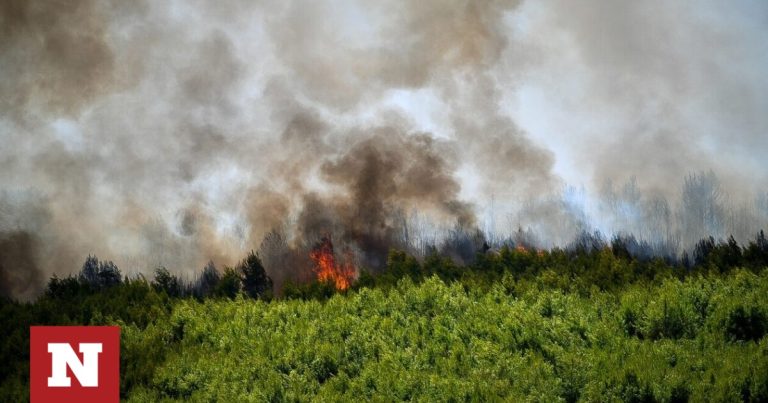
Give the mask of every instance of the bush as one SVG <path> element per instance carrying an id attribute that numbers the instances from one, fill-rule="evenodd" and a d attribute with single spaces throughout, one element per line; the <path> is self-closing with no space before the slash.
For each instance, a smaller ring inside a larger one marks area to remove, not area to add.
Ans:
<path id="1" fill-rule="evenodd" d="M 768 318 L 764 312 L 756 307 L 747 307 L 740 305 L 729 313 L 724 327 L 726 335 L 731 341 L 756 341 L 761 339 L 768 331 Z"/>

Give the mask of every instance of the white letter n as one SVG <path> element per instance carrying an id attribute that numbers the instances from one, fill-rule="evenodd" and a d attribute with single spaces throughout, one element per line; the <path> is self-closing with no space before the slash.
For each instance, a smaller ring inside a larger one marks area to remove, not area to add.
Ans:
<path id="1" fill-rule="evenodd" d="M 83 387 L 98 387 L 98 356 L 102 351 L 102 343 L 79 343 L 79 352 L 83 354 L 83 361 L 81 362 L 79 358 L 72 348 L 69 343 L 48 343 L 48 352 L 52 354 L 52 376 L 48 378 L 48 387 L 71 387 L 71 380 L 67 375 L 66 367 L 68 366 Z"/>

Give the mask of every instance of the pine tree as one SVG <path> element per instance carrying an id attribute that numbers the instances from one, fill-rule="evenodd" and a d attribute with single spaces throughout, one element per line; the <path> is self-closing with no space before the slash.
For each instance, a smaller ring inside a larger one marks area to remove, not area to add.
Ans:
<path id="1" fill-rule="evenodd" d="M 243 289 L 247 295 L 253 298 L 264 298 L 271 294 L 273 285 L 272 279 L 267 274 L 259 256 L 252 250 L 245 259 L 239 265 Z"/>

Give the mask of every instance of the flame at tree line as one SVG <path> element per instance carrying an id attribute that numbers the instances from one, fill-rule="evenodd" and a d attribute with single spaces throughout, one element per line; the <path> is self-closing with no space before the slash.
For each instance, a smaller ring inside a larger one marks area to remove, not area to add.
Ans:
<path id="1" fill-rule="evenodd" d="M 329 282 L 333 283 L 337 290 L 344 290 L 348 289 L 355 278 L 357 271 L 353 263 L 351 253 L 347 253 L 341 263 L 337 263 L 332 242 L 330 235 L 325 235 L 310 253 L 310 258 L 314 261 L 315 265 L 314 269 L 320 282 Z"/>

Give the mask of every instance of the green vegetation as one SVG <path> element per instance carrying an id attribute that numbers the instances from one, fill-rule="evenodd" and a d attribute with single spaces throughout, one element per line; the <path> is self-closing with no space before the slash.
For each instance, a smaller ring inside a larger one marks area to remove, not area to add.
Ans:
<path id="1" fill-rule="evenodd" d="M 768 398 L 768 338 L 764 338 L 766 330 L 752 323 L 765 323 L 768 275 L 737 271 L 727 276 L 698 276 L 683 282 L 671 278 L 656 286 L 634 285 L 617 294 L 596 290 L 585 296 L 551 289 L 544 277 L 521 288 L 509 276 L 486 292 L 468 291 L 460 284 L 447 285 L 435 277 L 417 285 L 406 279 L 388 291 L 367 289 L 333 297 L 324 302 L 295 300 L 276 303 L 253 302 L 241 297 L 233 301 L 184 301 L 176 306 L 168 321 L 143 330 L 133 327 L 126 328 L 126 342 L 138 346 L 161 341 L 169 351 L 151 380 L 131 391 L 131 400 L 154 401 L 165 398 L 213 401 L 346 400 L 361 398 L 384 401 L 405 399 L 448 400 L 592 400 L 657 401 L 714 400 L 718 401 L 763 400 Z"/>
<path id="2" fill-rule="evenodd" d="M 46 295 L 29 305 L 5 300 L 0 307 L 0 326 L 7 331 L 0 345 L 0 394 L 4 401 L 25 401 L 28 395 L 28 326 L 36 324 L 113 324 L 121 326 L 121 395 L 128 401 L 192 400 L 197 401 L 413 400 L 466 401 L 768 401 L 768 279 L 763 245 L 741 249 L 725 243 L 703 246 L 691 267 L 658 259 L 636 259 L 616 245 L 570 251 L 531 251 L 509 248 L 479 254 L 473 266 L 463 267 L 437 255 L 419 261 L 402 252 L 392 251 L 384 274 L 363 273 L 354 288 L 340 294 L 326 284 L 291 285 L 280 299 L 273 299 L 257 255 L 249 255 L 236 269 L 226 269 L 222 276 L 209 264 L 191 292 L 166 270 L 159 269 L 154 280 L 120 279 L 116 266 L 89 258 L 87 275 L 51 280 Z"/>

